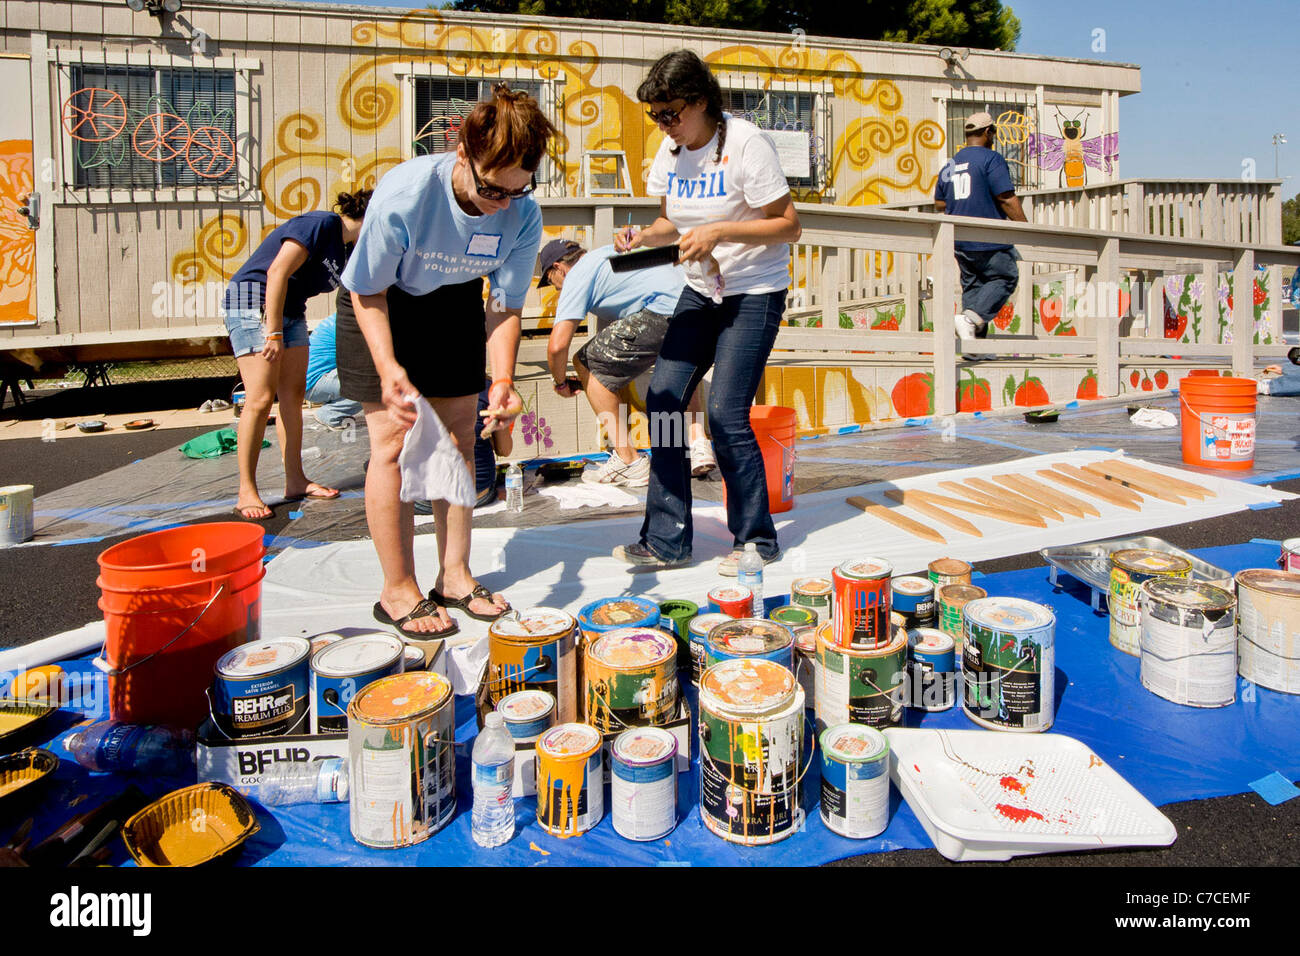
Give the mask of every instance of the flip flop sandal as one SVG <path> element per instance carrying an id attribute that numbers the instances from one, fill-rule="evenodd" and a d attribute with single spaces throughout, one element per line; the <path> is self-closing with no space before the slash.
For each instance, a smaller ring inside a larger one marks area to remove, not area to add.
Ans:
<path id="1" fill-rule="evenodd" d="M 496 620 L 511 609 L 508 603 L 506 607 L 494 614 L 480 614 L 473 611 L 469 608 L 470 602 L 475 599 L 485 599 L 491 603 L 493 595 L 487 588 L 476 582 L 474 589 L 467 595 L 459 599 L 451 599 L 443 595 L 435 588 L 428 594 L 431 600 L 448 608 L 457 608 L 478 621 L 491 622 Z"/>
<path id="2" fill-rule="evenodd" d="M 452 619 L 449 627 L 440 631 L 418 632 L 406 630 L 403 625 L 421 617 L 436 617 L 440 602 L 431 599 L 427 599 L 420 602 L 405 616 L 395 621 L 384 609 L 381 602 L 376 602 L 373 608 L 373 616 L 379 622 L 396 628 L 404 636 L 429 640 L 451 636 L 459 632 L 459 624 Z"/>

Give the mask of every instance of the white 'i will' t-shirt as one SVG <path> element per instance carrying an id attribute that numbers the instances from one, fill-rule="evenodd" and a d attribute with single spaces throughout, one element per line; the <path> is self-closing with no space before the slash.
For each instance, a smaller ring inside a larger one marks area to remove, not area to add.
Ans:
<path id="1" fill-rule="evenodd" d="M 754 124 L 725 113 L 726 137 L 720 162 L 715 162 L 718 133 L 701 149 L 691 150 L 683 146 L 675 157 L 671 152 L 674 145 L 670 137 L 665 137 L 652 164 L 647 183 L 647 194 L 665 197 L 667 216 L 679 232 L 720 221 L 756 220 L 764 218 L 763 207 L 790 193 L 775 147 L 770 138 Z M 724 279 L 724 295 L 773 292 L 789 288 L 789 243 L 758 245 L 720 241 L 713 251 Z M 688 285 L 706 297 L 714 292 L 713 280 L 705 275 L 702 262 L 684 263 Z"/>

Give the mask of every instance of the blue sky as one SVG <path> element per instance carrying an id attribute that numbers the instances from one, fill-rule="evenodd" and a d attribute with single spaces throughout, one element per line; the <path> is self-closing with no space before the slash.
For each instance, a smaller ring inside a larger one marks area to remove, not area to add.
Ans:
<path id="1" fill-rule="evenodd" d="M 1257 179 L 1274 177 L 1273 133 L 1285 133 L 1290 141 L 1279 153 L 1284 198 L 1300 192 L 1300 5 L 1293 0 L 1086 0 L 1072 4 L 1054 0 L 1006 0 L 1022 22 L 1021 52 L 1138 64 L 1141 68 L 1142 92 L 1121 98 L 1121 174 L 1127 178 L 1237 178 L 1243 175 L 1243 160 L 1254 159 Z M 425 6 L 401 0 L 347 0 L 356 5 Z M 1095 29 L 1105 30 L 1105 52 L 1093 50 Z"/>

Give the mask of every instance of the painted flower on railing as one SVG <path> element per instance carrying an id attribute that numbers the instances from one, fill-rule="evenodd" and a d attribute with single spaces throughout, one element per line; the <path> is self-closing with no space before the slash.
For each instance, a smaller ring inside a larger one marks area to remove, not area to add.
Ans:
<path id="1" fill-rule="evenodd" d="M 1182 275 L 1171 275 L 1166 277 L 1165 282 L 1165 290 L 1172 301 L 1177 302 L 1182 298 L 1185 290 L 1186 276 Z"/>
<path id="2" fill-rule="evenodd" d="M 904 317 L 905 306 L 900 304 L 892 309 L 875 309 L 875 317 L 870 326 L 872 330 L 879 330 L 898 331 L 901 327 L 901 323 Z"/>

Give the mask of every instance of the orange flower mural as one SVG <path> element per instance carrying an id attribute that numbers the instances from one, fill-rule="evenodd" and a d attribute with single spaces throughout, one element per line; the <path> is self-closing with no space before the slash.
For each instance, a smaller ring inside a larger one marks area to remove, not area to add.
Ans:
<path id="1" fill-rule="evenodd" d="M 26 220 L 17 210 L 34 187 L 32 140 L 0 140 L 0 323 L 27 322 L 35 319 L 35 233 L 30 229 Z"/>

